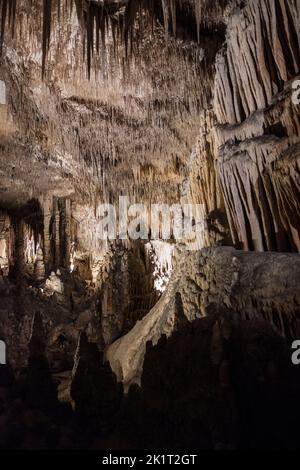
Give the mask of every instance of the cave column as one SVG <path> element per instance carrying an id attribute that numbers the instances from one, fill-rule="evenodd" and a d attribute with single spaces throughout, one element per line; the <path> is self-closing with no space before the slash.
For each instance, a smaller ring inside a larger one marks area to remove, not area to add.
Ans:
<path id="1" fill-rule="evenodd" d="M 45 201 L 43 205 L 44 221 L 44 232 L 43 236 L 44 252 L 44 261 L 46 273 L 48 274 L 50 270 L 51 258 L 51 243 L 50 236 L 51 226 L 52 206 L 53 202 L 52 201 L 52 197 L 48 197 Z"/>
<path id="2" fill-rule="evenodd" d="M 54 224 L 55 244 L 55 265 L 57 269 L 61 264 L 61 242 L 60 229 L 61 215 L 59 205 L 59 201 L 56 197 L 55 199 L 54 206 Z"/>
<path id="3" fill-rule="evenodd" d="M 7 265 L 8 263 L 8 243 L 6 229 L 6 223 L 7 217 L 5 213 L 0 212 L 0 260 L 3 262 L 2 267 L 0 264 L 0 275 L 3 268 L 5 268 L 6 263 L 5 260 L 7 260 Z"/>
<path id="4" fill-rule="evenodd" d="M 66 268 L 69 269 L 70 267 L 70 262 L 71 242 L 71 203 L 70 199 L 67 198 L 65 202 L 65 250 L 64 263 Z"/>
<path id="5" fill-rule="evenodd" d="M 25 259 L 24 258 L 24 222 L 21 218 L 17 218 L 15 225 L 15 271 L 17 276 L 22 276 L 24 272 Z"/>

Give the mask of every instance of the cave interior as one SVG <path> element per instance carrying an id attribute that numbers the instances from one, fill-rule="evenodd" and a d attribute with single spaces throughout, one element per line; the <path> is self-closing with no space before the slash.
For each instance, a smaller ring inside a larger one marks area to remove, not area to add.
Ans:
<path id="1" fill-rule="evenodd" d="M 300 0 L 0 0 L 0 449 L 139 450 L 164 449 L 300 449 L 300 368 L 294 346 L 300 333 Z M 178 207 L 181 224 L 185 206 L 196 210 L 191 222 L 196 240 L 175 231 L 176 217 L 172 211 L 168 220 L 159 212 L 155 231 L 153 207 Z M 114 207 L 114 222 L 119 226 L 103 236 L 103 217 Z M 129 228 L 119 229 L 125 213 Z M 142 208 L 142 217 L 136 217 L 136 207 Z"/>

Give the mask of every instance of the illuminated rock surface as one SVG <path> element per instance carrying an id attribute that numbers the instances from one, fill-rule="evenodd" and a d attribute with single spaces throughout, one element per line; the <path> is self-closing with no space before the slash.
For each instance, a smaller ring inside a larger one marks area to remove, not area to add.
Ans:
<path id="1" fill-rule="evenodd" d="M 296 89 L 300 74 L 300 8 L 298 0 L 143 0 L 80 0 L 0 0 L 0 340 L 5 340 L 8 366 L 0 366 L 0 448 L 170 448 L 293 448 L 299 446 L 298 414 L 299 372 L 291 361 L 291 342 L 300 336 L 300 117 L 300 95 Z M 153 240 L 149 230 L 145 240 L 101 240 L 101 203 L 119 204 L 119 196 L 127 196 L 128 204 L 141 203 L 149 210 L 155 204 L 197 204 L 204 229 L 193 250 L 172 234 L 165 240 Z"/>

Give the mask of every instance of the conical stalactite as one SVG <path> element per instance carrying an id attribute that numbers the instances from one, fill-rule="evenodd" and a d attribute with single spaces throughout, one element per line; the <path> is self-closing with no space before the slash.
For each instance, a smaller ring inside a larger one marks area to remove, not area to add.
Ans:
<path id="1" fill-rule="evenodd" d="M 16 4 L 17 0 L 10 0 L 9 5 L 9 23 L 11 27 L 12 33 L 13 36 L 14 34 L 15 25 L 16 11 Z"/>
<path id="2" fill-rule="evenodd" d="M 52 0 L 43 0 L 43 23 L 42 44 L 42 75 L 44 76 L 45 71 L 45 67 L 46 57 L 49 49 L 51 32 L 51 24 L 52 4 Z"/>
<path id="3" fill-rule="evenodd" d="M 0 56 L 2 53 L 4 38 L 5 34 L 6 24 L 8 22 L 11 32 L 12 36 L 14 35 L 16 15 L 16 10 L 17 0 L 0 0 L 0 22 L 1 26 L 0 31 Z"/>
<path id="4" fill-rule="evenodd" d="M 200 31 L 201 13 L 201 2 L 200 4 L 199 0 L 195 0 L 195 13 L 197 28 L 197 38 L 199 43 L 200 37 Z"/>
<path id="5" fill-rule="evenodd" d="M 13 34 L 15 25 L 16 7 L 16 1 L 18 0 L 0 0 L 1 23 L 1 51 L 4 38 L 5 29 L 6 21 L 8 21 L 8 23 L 12 31 Z"/>
<path id="6" fill-rule="evenodd" d="M 6 0 L 2 0 L 0 1 L 1 15 L 1 25 L 0 44 L 0 51 L 2 55 L 2 52 L 4 37 L 6 22 L 7 11 L 8 1 Z"/>

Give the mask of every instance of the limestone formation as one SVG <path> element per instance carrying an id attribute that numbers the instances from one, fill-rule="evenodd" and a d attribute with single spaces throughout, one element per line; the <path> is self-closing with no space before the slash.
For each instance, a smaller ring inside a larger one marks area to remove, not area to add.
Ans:
<path id="1" fill-rule="evenodd" d="M 40 246 L 37 250 L 36 259 L 34 267 L 34 273 L 36 280 L 40 281 L 44 279 L 45 277 L 45 269 L 43 253 L 43 252 Z"/>
<path id="2" fill-rule="evenodd" d="M 176 294 L 180 294 L 183 312 L 186 318 L 190 321 L 209 315 L 210 306 L 216 304 L 221 308 L 230 308 L 235 312 L 235 316 L 243 320 L 259 320 L 268 322 L 281 335 L 290 338 L 297 338 L 299 334 L 299 301 L 300 259 L 291 254 L 258 253 L 254 254 L 237 251 L 231 248 L 217 248 L 213 249 L 205 249 L 196 254 L 184 252 L 178 255 L 178 259 L 171 279 L 166 291 L 155 306 L 129 333 L 112 344 L 108 349 L 106 353 L 112 368 L 119 380 L 123 382 L 126 390 L 133 383 L 140 383 L 147 342 L 156 345 L 162 335 L 171 336 L 174 330 L 178 313 L 175 300 Z M 293 271 L 289 269 L 293 262 Z"/>
<path id="3" fill-rule="evenodd" d="M 121 401 L 121 388 L 114 375 L 111 371 L 108 364 L 103 364 L 103 358 L 97 348 L 96 344 L 89 343 L 85 333 L 81 333 L 79 339 L 74 362 L 74 367 L 72 373 L 71 391 L 70 391 L 76 411 L 84 420 L 92 421 L 93 426 L 108 426 L 110 421 L 119 409 Z"/>
<path id="4" fill-rule="evenodd" d="M 299 448 L 297 396 L 300 388 L 298 368 L 292 364 L 292 342 L 300 337 L 300 0 L 0 0 L 0 341 L 5 341 L 8 362 L 0 372 L 0 448 L 80 448 L 169 449 L 282 448 Z M 179 229 L 188 225 L 195 238 Z M 154 206 L 159 209 L 155 226 Z"/>

